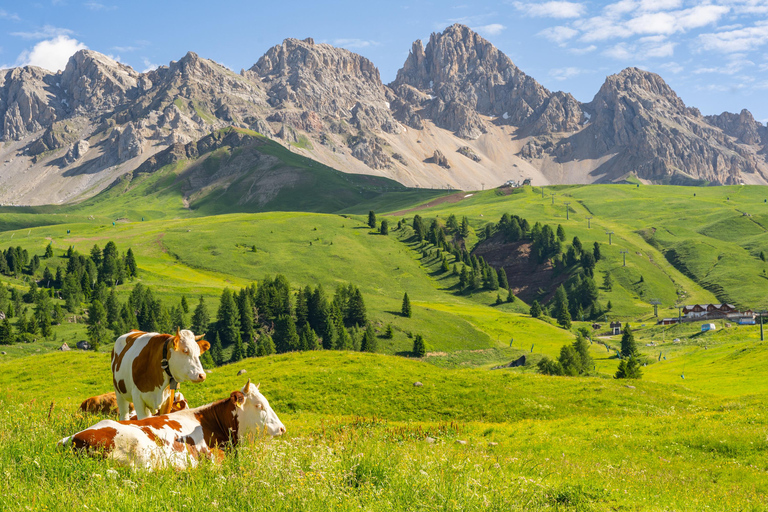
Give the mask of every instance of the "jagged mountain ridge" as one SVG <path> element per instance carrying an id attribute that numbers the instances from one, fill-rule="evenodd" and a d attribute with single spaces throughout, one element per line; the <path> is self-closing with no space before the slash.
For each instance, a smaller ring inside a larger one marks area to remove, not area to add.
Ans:
<path id="1" fill-rule="evenodd" d="M 685 105 L 659 75 L 633 68 L 608 77 L 592 101 L 582 104 L 565 92 L 551 92 L 521 70 L 496 47 L 465 26 L 455 25 L 432 35 L 426 46 L 417 40 L 393 83 L 383 84 L 374 63 L 356 53 L 311 40 L 288 39 L 268 50 L 251 68 L 238 73 L 191 52 L 178 61 L 143 74 L 94 51 L 84 50 L 73 55 L 63 71 L 56 73 L 33 67 L 0 70 L 0 204 L 60 203 L 93 195 L 170 145 L 187 144 L 227 126 L 253 129 L 297 152 L 342 171 L 388 177 L 410 186 L 470 189 L 497 186 L 509 179 L 532 178 L 535 184 L 608 182 L 621 180 L 631 173 L 647 183 L 768 183 L 768 130 L 747 111 L 708 117 Z"/>

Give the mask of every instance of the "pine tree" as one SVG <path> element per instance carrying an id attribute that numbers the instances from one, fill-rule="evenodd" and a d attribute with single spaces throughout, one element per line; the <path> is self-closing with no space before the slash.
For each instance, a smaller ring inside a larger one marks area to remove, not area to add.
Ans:
<path id="1" fill-rule="evenodd" d="M 542 310 L 540 305 L 538 301 L 534 300 L 530 308 L 530 313 L 529 313 L 532 318 L 540 318 L 542 315 Z"/>
<path id="2" fill-rule="evenodd" d="M 561 349 L 558 361 L 562 367 L 565 375 L 574 376 L 578 375 L 581 371 L 581 358 L 572 345 L 564 345 Z"/>
<path id="3" fill-rule="evenodd" d="M 216 327 L 222 347 L 226 347 L 232 345 L 237 341 L 240 331 L 240 325 L 239 310 L 236 304 L 232 292 L 228 289 L 224 289 L 221 295 L 219 308 L 217 314 L 217 323 Z"/>
<path id="4" fill-rule="evenodd" d="M 606 309 L 609 311 L 613 310 L 612 309 L 612 304 L 610 300 L 609 300 L 606 306 Z"/>
<path id="5" fill-rule="evenodd" d="M 766 257 L 764 251 L 761 251 L 759 256 L 762 261 L 764 262 L 766 261 Z"/>
<path id="6" fill-rule="evenodd" d="M 611 276 L 610 272 L 606 271 L 604 275 L 605 276 L 603 282 L 604 289 L 607 291 L 611 291 L 613 286 L 613 280 Z"/>
<path id="7" fill-rule="evenodd" d="M 375 212 L 371 210 L 370 212 L 369 210 L 368 220 L 368 224 L 371 229 L 375 228 L 377 223 L 376 218 Z"/>
<path id="8" fill-rule="evenodd" d="M 444 273 L 451 271 L 446 257 L 444 255 L 442 259 L 441 270 Z"/>
<path id="9" fill-rule="evenodd" d="M 381 221 L 380 230 L 380 234 L 385 236 L 389 234 L 388 221 L 385 219 Z"/>
<path id="10" fill-rule="evenodd" d="M 565 241 L 566 236 L 565 233 L 564 228 L 559 223 L 556 231 L 557 237 L 561 242 Z"/>
<path id="11" fill-rule="evenodd" d="M 367 316 L 365 304 L 359 288 L 355 287 L 353 292 L 350 297 L 349 302 L 348 315 L 348 319 L 351 325 L 357 325 L 361 326 L 367 324 Z"/>
<path id="12" fill-rule="evenodd" d="M 498 284 L 500 288 L 505 289 L 505 290 L 510 288 L 507 276 L 505 271 L 503 267 L 500 267 L 497 271 Z"/>
<path id="13" fill-rule="evenodd" d="M 425 343 L 423 337 L 419 334 L 417 334 L 414 339 L 413 348 L 413 356 L 419 358 L 423 358 L 426 354 L 426 348 Z"/>
<path id="14" fill-rule="evenodd" d="M 638 357 L 638 350 L 635 342 L 633 333 L 629 324 L 630 323 L 626 323 L 622 334 L 621 345 L 621 353 L 622 357 Z"/>
<path id="15" fill-rule="evenodd" d="M 352 350 L 353 346 L 353 341 L 349 333 L 342 322 L 339 322 L 336 327 L 337 329 L 337 334 L 335 340 L 335 344 L 334 349 L 339 350 Z"/>
<path id="16" fill-rule="evenodd" d="M 171 330 L 168 332 L 175 332 L 175 327 L 178 327 L 180 329 L 186 329 L 185 320 L 182 308 L 180 307 L 173 307 L 170 312 L 170 318 Z"/>
<path id="17" fill-rule="evenodd" d="M 204 368 L 209 369 L 215 367 L 216 365 L 211 353 L 211 350 L 204 352 L 200 357 L 200 361 Z"/>
<path id="18" fill-rule="evenodd" d="M 580 373 L 588 373 L 593 367 L 593 361 L 589 352 L 589 343 L 585 337 L 581 334 L 578 334 L 573 346 L 580 359 Z"/>
<path id="19" fill-rule="evenodd" d="M 510 288 L 509 290 L 508 288 L 508 294 L 506 300 L 507 303 L 513 303 L 515 300 L 515 296 Z"/>
<path id="20" fill-rule="evenodd" d="M 46 248 L 44 257 L 47 259 L 53 257 L 52 241 L 51 243 L 50 241 Z"/>
<path id="21" fill-rule="evenodd" d="M 363 336 L 360 348 L 360 351 L 365 352 L 376 352 L 377 348 L 377 341 L 372 325 L 368 324 Z"/>
<path id="22" fill-rule="evenodd" d="M 387 339 L 393 339 L 394 337 L 394 332 L 393 328 L 391 324 L 388 324 L 385 330 L 384 337 Z"/>
<path id="23" fill-rule="evenodd" d="M 247 289 L 241 289 L 237 297 L 237 302 L 239 311 L 240 323 L 240 332 L 243 343 L 247 344 L 253 339 L 254 323 L 253 317 L 254 313 L 254 309 Z"/>
<path id="24" fill-rule="evenodd" d="M 500 296 L 501 295 L 497 293 L 496 302 L 495 300 L 495 305 L 499 305 L 503 304 L 503 302 Z"/>
<path id="25" fill-rule="evenodd" d="M 566 291 L 562 284 L 556 291 L 554 299 L 554 317 L 556 318 L 559 325 L 564 328 L 569 329 L 571 325 L 571 316 L 569 310 L 569 305 Z"/>
<path id="26" fill-rule="evenodd" d="M 244 345 L 242 339 L 239 332 L 238 332 L 230 358 L 230 363 L 237 362 L 245 358 L 246 354 Z"/>
<path id="27" fill-rule="evenodd" d="M 7 316 L 0 324 L 0 345 L 8 345 L 12 344 L 15 338 L 10 321 Z"/>
<path id="28" fill-rule="evenodd" d="M 257 342 L 255 338 L 254 338 L 247 344 L 246 349 L 246 355 L 249 359 L 250 358 L 256 357 L 257 351 Z"/>
<path id="29" fill-rule="evenodd" d="M 407 292 L 404 295 L 401 308 L 401 314 L 403 317 L 412 318 L 412 309 L 409 298 Z"/>
<path id="30" fill-rule="evenodd" d="M 221 366 L 224 362 L 224 357 L 223 348 L 219 339 L 218 333 L 214 330 L 209 337 L 209 341 L 211 345 L 211 349 L 209 351 L 214 362 L 216 366 Z"/>
<path id="31" fill-rule="evenodd" d="M 469 235 L 470 230 L 469 225 L 468 219 L 465 215 L 462 219 L 461 229 L 460 230 L 460 234 L 461 238 L 466 239 Z"/>
<path id="32" fill-rule="evenodd" d="M 297 332 L 295 323 L 293 319 L 290 315 L 281 315 L 277 320 L 275 326 L 274 341 L 277 353 L 282 353 L 300 350 L 300 339 Z"/>
<path id="33" fill-rule="evenodd" d="M 107 319 L 110 326 L 115 324 L 119 318 L 120 314 L 120 305 L 119 301 L 117 297 L 115 288 L 113 287 L 110 293 L 106 298 L 104 305 L 107 312 Z"/>
<path id="34" fill-rule="evenodd" d="M 602 256 L 601 254 L 600 245 L 598 242 L 594 242 L 593 255 L 596 262 L 600 260 Z"/>
<path id="35" fill-rule="evenodd" d="M 489 266 L 487 270 L 489 278 L 489 289 L 493 291 L 499 289 L 500 285 L 497 272 Z"/>
<path id="36" fill-rule="evenodd" d="M 201 295 L 197 306 L 193 314 L 191 326 L 192 331 L 198 334 L 204 333 L 208 328 L 210 318 L 203 296 Z"/>
<path id="37" fill-rule="evenodd" d="M 639 379 L 642 377 L 642 373 L 639 361 L 637 357 L 629 357 L 628 359 L 624 359 L 620 361 L 615 377 L 617 379 L 629 378 L 634 379 Z"/>
<path id="38" fill-rule="evenodd" d="M 259 339 L 256 355 L 260 357 L 271 355 L 276 352 L 275 345 L 272 338 L 269 334 L 262 334 Z"/>
<path id="39" fill-rule="evenodd" d="M 188 314 L 189 312 L 189 306 L 185 295 L 182 295 L 181 302 L 181 308 L 184 314 Z"/>
<path id="40" fill-rule="evenodd" d="M 127 251 L 125 259 L 125 263 L 128 276 L 132 278 L 137 276 L 137 264 L 133 252 L 130 247 Z"/>
<path id="41" fill-rule="evenodd" d="M 106 340 L 108 336 L 107 329 L 107 315 L 102 303 L 95 299 L 92 303 L 88 311 L 87 328 L 88 335 L 91 346 L 94 351 L 98 351 L 101 342 Z"/>

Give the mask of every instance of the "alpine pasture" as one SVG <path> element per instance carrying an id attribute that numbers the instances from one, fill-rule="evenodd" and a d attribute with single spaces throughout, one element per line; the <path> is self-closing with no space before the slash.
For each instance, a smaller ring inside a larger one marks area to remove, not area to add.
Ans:
<path id="1" fill-rule="evenodd" d="M 717 324 L 718 330 L 701 334 L 698 323 L 657 327 L 650 300 L 661 300 L 659 316 L 677 317 L 676 304 L 729 302 L 757 310 L 768 307 L 762 251 L 768 251 L 768 192 L 763 187 L 691 187 L 612 185 L 554 187 L 485 192 L 460 194 L 457 199 L 419 207 L 440 194 L 434 191 L 392 192 L 346 206 L 334 203 L 305 212 L 214 212 L 208 207 L 186 209 L 165 171 L 139 179 L 135 187 L 121 194 L 112 189 L 83 204 L 63 208 L 3 209 L 0 213 L 0 248 L 19 246 L 41 256 L 50 242 L 55 254 L 41 265 L 66 266 L 65 251 L 71 246 L 83 254 L 112 240 L 123 251 L 131 247 L 139 267 L 139 277 L 115 288 L 123 303 L 136 283 L 146 284 L 165 305 L 177 304 L 183 295 L 193 308 L 202 295 L 213 317 L 223 288 L 239 289 L 270 275 L 284 274 L 294 289 L 321 284 L 330 295 L 339 284 L 359 286 L 378 339 L 378 354 L 318 350 L 251 358 L 212 369 L 205 383 L 182 389 L 192 407 L 226 397 L 249 378 L 258 383 L 288 431 L 282 438 L 249 440 L 218 464 L 206 464 L 192 471 L 133 472 L 104 459 L 79 456 L 55 446 L 57 440 L 99 421 L 75 412 L 84 398 L 110 391 L 109 338 L 97 352 L 58 352 L 59 345 L 86 339 L 85 324 L 66 321 L 54 328 L 55 338 L 1 347 L 0 366 L 0 468 L 4 476 L 1 510 L 148 510 L 354 510 L 762 510 L 768 508 L 768 424 L 764 404 L 768 389 L 764 368 L 766 345 L 760 341 L 759 327 Z M 459 292 L 458 277 L 441 269 L 441 260 L 416 240 L 410 226 L 414 215 L 443 224 L 449 215 L 469 219 L 468 250 L 483 239 L 487 222 L 498 222 L 504 212 L 565 229 L 567 243 L 576 235 L 587 248 L 599 241 L 603 257 L 594 268 L 600 303 L 613 305 L 601 319 L 575 319 L 570 331 L 548 318 L 532 319 L 522 299 L 496 304 L 497 291 Z M 644 363 L 642 380 L 614 380 L 620 336 L 600 336 L 604 327 L 592 333 L 593 370 L 581 378 L 537 375 L 535 362 L 543 356 L 557 358 L 562 346 L 574 342 L 578 328 L 613 320 L 631 323 Z M 365 223 L 369 209 L 390 222 L 387 236 Z M 27 276 L 1 276 L 2 285 L 28 290 Z M 425 337 L 427 356 L 410 358 L 415 334 Z M 489 369 L 523 355 L 529 360 L 522 368 Z M 414 312 L 410 318 L 400 315 L 402 297 L 407 291 Z M 620 250 L 628 250 L 625 267 Z M 383 336 L 391 324 L 393 338 Z"/>

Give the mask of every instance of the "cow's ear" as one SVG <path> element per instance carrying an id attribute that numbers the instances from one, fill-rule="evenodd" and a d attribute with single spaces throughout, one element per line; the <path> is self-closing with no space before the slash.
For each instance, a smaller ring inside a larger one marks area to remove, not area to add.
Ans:
<path id="1" fill-rule="evenodd" d="M 235 391 L 231 393 L 231 397 L 230 398 L 235 405 L 237 407 L 241 409 L 242 409 L 245 402 L 245 396 L 242 392 L 238 391 Z"/>
<path id="2" fill-rule="evenodd" d="M 205 352 L 210 349 L 210 344 L 208 341 L 204 340 L 199 340 L 201 341 L 197 341 L 198 346 L 200 350 L 201 355 Z"/>

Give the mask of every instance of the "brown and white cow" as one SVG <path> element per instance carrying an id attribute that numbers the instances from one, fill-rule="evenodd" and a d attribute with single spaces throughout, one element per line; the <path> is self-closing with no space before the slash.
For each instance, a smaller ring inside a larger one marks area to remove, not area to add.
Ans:
<path id="1" fill-rule="evenodd" d="M 82 402 L 80 406 L 80 411 L 88 413 L 110 415 L 118 413 L 117 401 L 115 392 L 111 392 L 91 397 Z M 189 408 L 188 403 L 180 391 L 175 393 L 174 400 L 170 413 Z M 131 402 L 129 405 L 129 419 L 133 420 L 138 419 Z"/>
<path id="2" fill-rule="evenodd" d="M 89 428 L 61 440 L 58 445 L 71 446 L 95 454 L 99 454 L 136 469 L 152 469 L 160 467 L 171 467 L 179 469 L 196 466 L 200 457 L 211 458 L 217 450 L 232 448 L 245 438 L 265 433 L 274 436 L 282 435 L 286 429 L 256 385 L 248 381 L 241 390 L 232 392 L 228 398 L 198 408 L 181 410 L 172 414 L 156 416 L 138 420 L 121 421 L 103 420 Z"/>
<path id="3" fill-rule="evenodd" d="M 199 340 L 190 330 L 177 330 L 176 335 L 132 331 L 119 337 L 116 342 L 112 352 L 112 375 L 120 419 L 127 420 L 130 414 L 129 403 L 133 402 L 138 418 L 142 419 L 153 415 L 165 405 L 171 394 L 170 387 L 184 381 L 201 382 L 207 377 L 198 357 L 211 347 L 206 340 Z"/>

